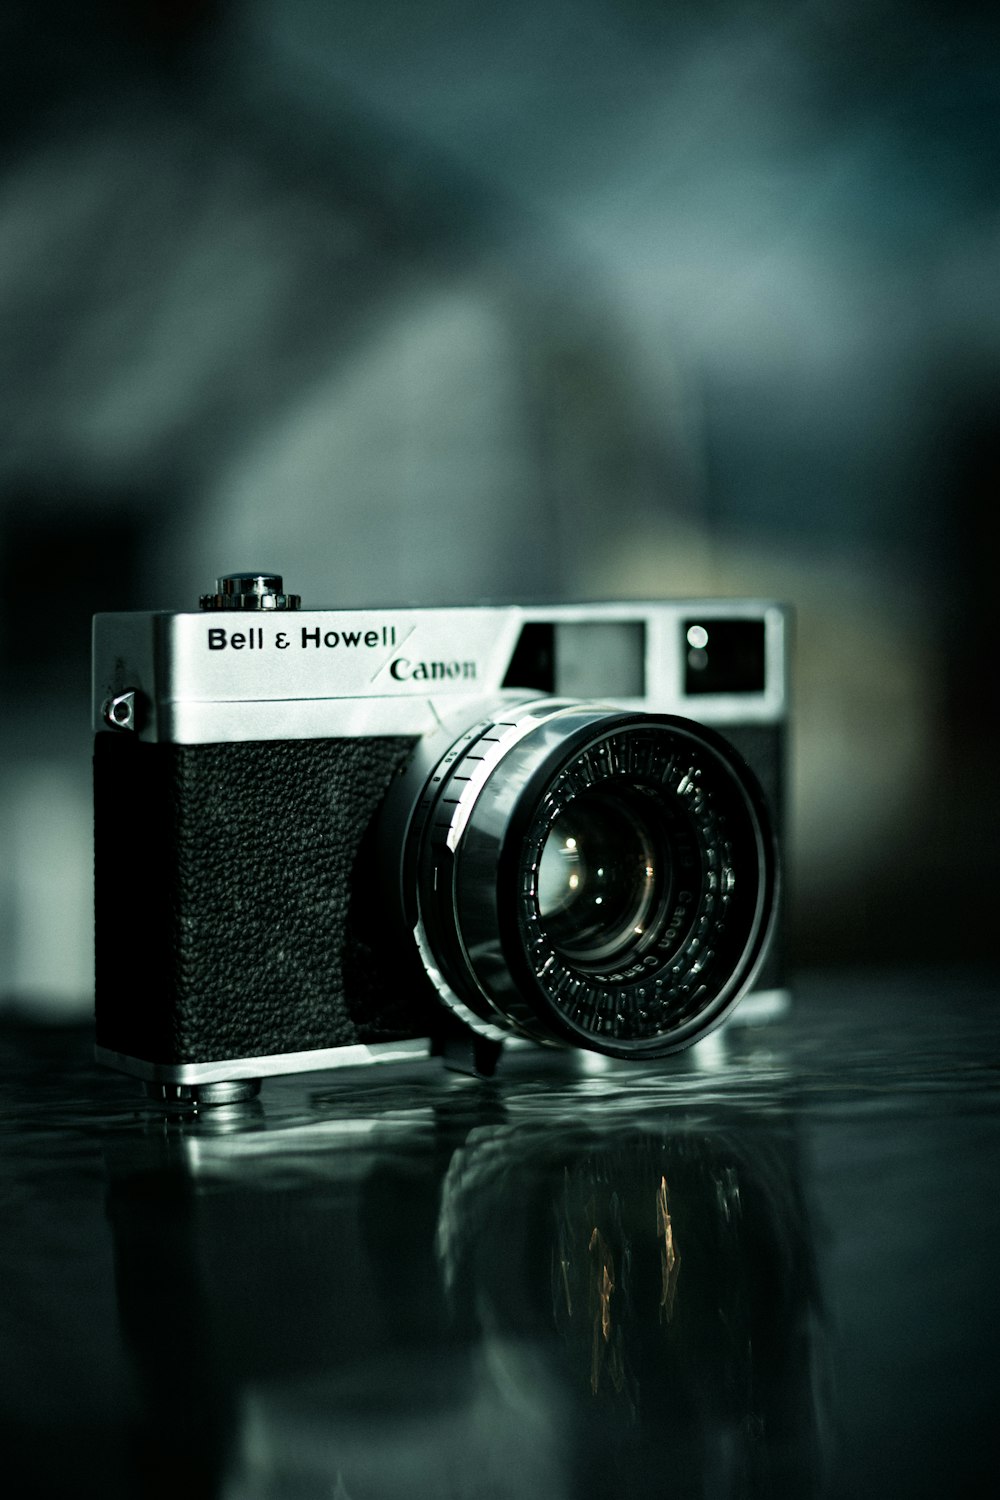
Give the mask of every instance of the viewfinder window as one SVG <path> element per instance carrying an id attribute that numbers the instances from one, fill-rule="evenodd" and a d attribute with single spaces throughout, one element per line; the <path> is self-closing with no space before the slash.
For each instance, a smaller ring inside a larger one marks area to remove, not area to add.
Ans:
<path id="1" fill-rule="evenodd" d="M 645 674 L 646 636 L 643 621 L 592 620 L 525 624 L 504 681 L 504 687 L 525 687 L 578 699 L 642 697 L 646 691 Z"/>

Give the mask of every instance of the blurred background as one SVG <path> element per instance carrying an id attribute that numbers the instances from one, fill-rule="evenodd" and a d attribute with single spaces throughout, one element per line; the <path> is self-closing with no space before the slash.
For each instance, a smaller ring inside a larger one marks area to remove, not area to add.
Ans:
<path id="1" fill-rule="evenodd" d="M 1000 334 L 1000 16 L 911 0 L 381 0 L 7 0 L 0 18 L 0 635 L 4 733 L 0 744 L 0 998 L 53 1017 L 83 1015 L 91 1004 L 89 617 L 98 608 L 192 608 L 220 570 L 274 568 L 312 606 L 763 593 L 796 605 L 791 942 L 800 965 L 980 960 L 997 956 L 995 850 L 1000 832 L 990 729 L 999 709 L 992 637 Z M 139 879 L 152 851 L 138 827 L 126 852 Z"/>

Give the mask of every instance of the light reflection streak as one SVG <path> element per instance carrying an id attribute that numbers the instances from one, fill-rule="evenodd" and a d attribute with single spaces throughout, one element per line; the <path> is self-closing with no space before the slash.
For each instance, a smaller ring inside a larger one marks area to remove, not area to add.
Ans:
<path id="1" fill-rule="evenodd" d="M 661 1271 L 662 1275 L 660 1305 L 660 1316 L 668 1321 L 672 1320 L 681 1260 L 675 1244 L 673 1226 L 668 1204 L 666 1177 L 662 1175 L 656 1197 L 656 1215 L 657 1237 L 662 1236 L 661 1261 Z"/>
<path id="2" fill-rule="evenodd" d="M 613 1254 L 596 1224 L 592 1231 L 588 1246 L 592 1259 L 590 1284 L 593 1319 L 592 1352 L 590 1385 L 593 1396 L 598 1394 L 602 1369 L 606 1366 L 615 1392 L 621 1392 L 625 1381 L 624 1354 L 620 1329 L 613 1328 L 612 1318 L 612 1298 L 616 1288 L 616 1280 Z"/>
<path id="3" fill-rule="evenodd" d="M 562 1257 L 559 1262 L 560 1266 L 568 1316 L 572 1317 L 573 1310 L 571 1293 L 569 1283 L 569 1261 Z"/>

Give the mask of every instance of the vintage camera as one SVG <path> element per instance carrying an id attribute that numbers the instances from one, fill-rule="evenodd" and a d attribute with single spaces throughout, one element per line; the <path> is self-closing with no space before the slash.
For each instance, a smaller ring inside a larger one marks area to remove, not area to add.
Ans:
<path id="1" fill-rule="evenodd" d="M 145 1081 L 162 1097 L 218 1102 L 253 1091 L 263 1076 L 437 1050 L 488 1072 L 507 1037 L 629 1058 L 653 1059 L 698 1040 L 729 1014 L 742 994 L 780 991 L 779 856 L 787 696 L 787 612 L 769 601 L 704 600 L 571 606 L 303 611 L 275 574 L 227 574 L 195 613 L 98 614 L 94 627 L 97 1058 Z"/>

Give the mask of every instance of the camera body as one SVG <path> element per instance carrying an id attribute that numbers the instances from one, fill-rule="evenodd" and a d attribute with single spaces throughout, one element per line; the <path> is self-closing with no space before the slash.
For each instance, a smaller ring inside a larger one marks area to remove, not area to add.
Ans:
<path id="1" fill-rule="evenodd" d="M 96 1056 L 174 1097 L 225 1091 L 261 1077 L 449 1047 L 464 1038 L 483 1064 L 508 1036 L 594 1049 L 617 1056 L 657 1056 L 693 1041 L 725 1017 L 743 993 L 781 990 L 779 870 L 788 692 L 787 610 L 764 600 L 706 600 L 566 606 L 302 611 L 274 574 L 229 574 L 196 612 L 107 614 L 94 617 Z"/>

